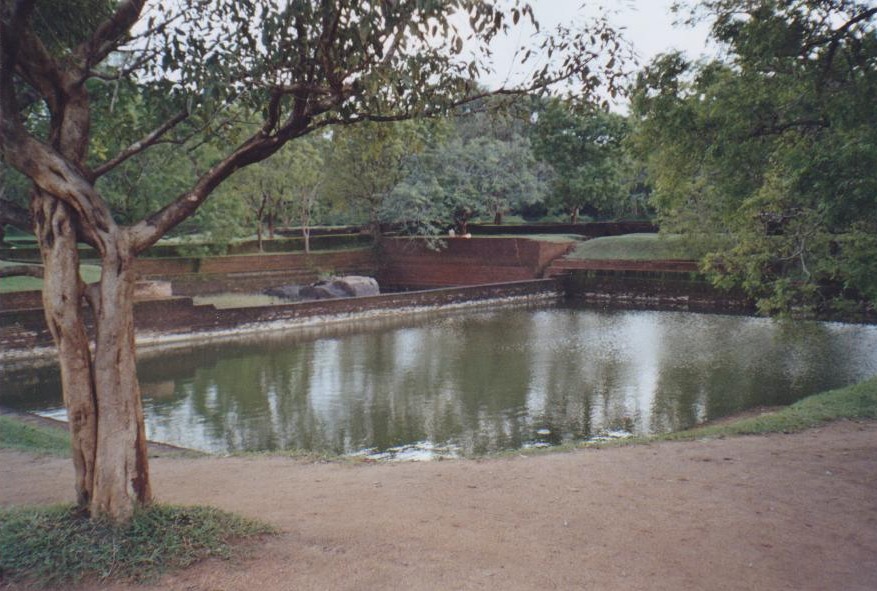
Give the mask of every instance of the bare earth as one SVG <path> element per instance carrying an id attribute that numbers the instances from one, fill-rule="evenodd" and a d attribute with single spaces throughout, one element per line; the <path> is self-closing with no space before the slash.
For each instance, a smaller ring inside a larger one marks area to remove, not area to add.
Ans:
<path id="1" fill-rule="evenodd" d="M 106 589 L 209 591 L 255 590 L 516 589 L 675 590 L 877 590 L 877 422 L 843 422 L 798 434 L 650 445 L 500 459 L 383 465 L 311 464 L 284 458 L 154 459 L 151 466 L 158 499 L 167 503 L 212 505 L 276 524 L 284 533 L 250 549 L 248 556 L 230 561 L 208 561 L 181 573 L 165 576 L 154 586 L 111 586 Z M 65 461 L 0 450 L 0 505 L 70 501 L 72 467 Z"/>

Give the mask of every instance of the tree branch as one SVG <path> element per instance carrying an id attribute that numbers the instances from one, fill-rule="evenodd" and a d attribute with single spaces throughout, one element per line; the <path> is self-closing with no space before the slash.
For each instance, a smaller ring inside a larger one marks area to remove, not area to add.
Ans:
<path id="1" fill-rule="evenodd" d="M 249 138 L 233 152 L 202 175 L 192 189 L 180 195 L 172 202 L 153 214 L 129 228 L 128 233 L 133 254 L 138 254 L 153 244 L 170 230 L 193 214 L 217 186 L 241 168 L 267 158 L 278 150 L 290 139 L 307 132 L 309 120 L 304 119 L 292 122 L 284 126 L 282 135 L 266 135 L 261 130 Z"/>
<path id="2" fill-rule="evenodd" d="M 113 158 L 93 169 L 92 176 L 94 180 L 110 171 L 132 157 L 144 151 L 159 142 L 162 136 L 189 116 L 188 110 L 183 110 L 138 141 L 132 144 L 120 152 Z"/>
<path id="3" fill-rule="evenodd" d="M 102 251 L 107 242 L 108 235 L 115 230 L 116 225 L 106 204 L 91 183 L 85 178 L 80 170 L 53 148 L 35 139 L 27 133 L 20 121 L 9 119 L 6 113 L 6 100 L 0 100 L 0 145 L 3 149 L 8 163 L 31 179 L 36 187 L 55 198 L 65 202 L 77 213 L 81 222 L 85 239 Z M 7 95 L 6 90 L 0 90 L 0 97 Z"/>
<path id="4" fill-rule="evenodd" d="M 96 28 L 90 39 L 78 47 L 76 52 L 85 64 L 85 71 L 89 73 L 92 65 L 99 63 L 108 56 L 110 52 L 118 47 L 123 37 L 137 21 L 145 4 L 145 0 L 122 0 L 113 14 Z"/>

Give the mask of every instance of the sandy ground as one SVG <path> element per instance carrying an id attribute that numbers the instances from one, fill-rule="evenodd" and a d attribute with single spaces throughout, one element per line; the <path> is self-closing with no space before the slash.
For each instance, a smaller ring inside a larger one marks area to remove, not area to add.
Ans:
<path id="1" fill-rule="evenodd" d="M 844 422 L 798 434 L 650 445 L 487 460 L 374 465 L 314 464 L 283 458 L 154 459 L 151 465 L 158 499 L 168 503 L 212 505 L 272 522 L 284 533 L 250 549 L 247 556 L 229 561 L 210 560 L 183 572 L 165 576 L 155 586 L 108 586 L 113 589 L 200 591 L 265 590 L 454 590 L 461 589 L 727 590 L 877 590 L 877 422 Z M 0 505 L 68 501 L 72 469 L 67 461 L 0 450 Z"/>

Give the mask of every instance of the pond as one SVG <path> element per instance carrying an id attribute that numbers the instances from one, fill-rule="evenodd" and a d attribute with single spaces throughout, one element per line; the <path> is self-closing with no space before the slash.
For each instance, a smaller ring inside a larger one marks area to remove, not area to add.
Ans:
<path id="1" fill-rule="evenodd" d="M 139 365 L 149 439 L 212 452 L 295 450 L 401 459 L 467 455 L 604 437 L 671 432 L 759 406 L 786 405 L 813 393 L 857 382 L 877 373 L 877 327 L 813 322 L 784 322 L 745 317 L 645 311 L 606 311 L 557 305 L 435 314 L 417 319 L 274 334 L 255 342 L 193 347 L 144 356 Z M 63 418 L 57 369 L 47 368 L 0 372 L 0 405 Z"/>

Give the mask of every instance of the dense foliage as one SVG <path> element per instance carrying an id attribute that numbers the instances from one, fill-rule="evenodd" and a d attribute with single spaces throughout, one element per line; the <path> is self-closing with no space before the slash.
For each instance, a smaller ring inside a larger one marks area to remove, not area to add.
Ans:
<path id="1" fill-rule="evenodd" d="M 550 203 L 561 208 L 569 214 L 572 223 L 576 223 L 580 212 L 594 217 L 620 215 L 635 209 L 629 198 L 637 175 L 625 150 L 628 127 L 626 118 L 618 114 L 591 109 L 580 112 L 574 109 L 567 102 L 552 100 L 539 112 L 533 135 L 535 154 L 554 171 L 551 182 Z"/>
<path id="2" fill-rule="evenodd" d="M 877 129 L 877 35 L 874 28 L 875 9 L 868 3 L 849 0 L 706 0 L 696 15 L 711 19 L 713 37 L 725 47 L 726 59 L 694 64 L 677 54 L 661 56 L 640 74 L 633 103 L 639 127 L 638 149 L 648 163 L 663 230 L 684 232 L 713 251 L 703 263 L 718 285 L 743 287 L 757 297 L 762 311 L 769 313 L 837 307 L 843 300 L 877 302 Z"/>

